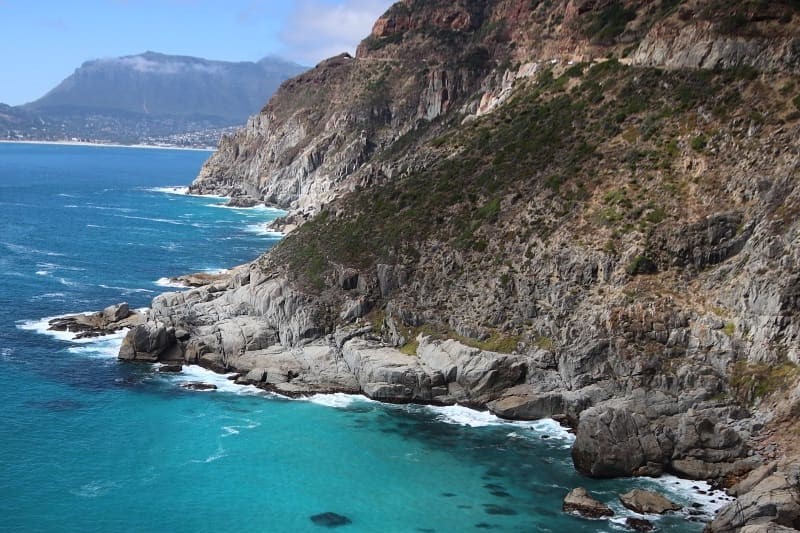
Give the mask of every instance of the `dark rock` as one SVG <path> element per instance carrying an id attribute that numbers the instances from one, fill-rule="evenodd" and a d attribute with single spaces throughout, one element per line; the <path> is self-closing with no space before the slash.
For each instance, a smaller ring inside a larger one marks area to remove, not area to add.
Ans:
<path id="1" fill-rule="evenodd" d="M 166 364 L 161 366 L 156 370 L 160 373 L 180 373 L 182 370 L 182 364 Z"/>
<path id="2" fill-rule="evenodd" d="M 643 519 L 631 517 L 628 517 L 625 522 L 625 525 L 629 528 L 636 531 L 642 532 L 646 532 L 653 531 L 654 527 L 651 521 Z"/>
<path id="3" fill-rule="evenodd" d="M 311 516 L 310 519 L 316 525 L 324 527 L 333 528 L 350 524 L 353 522 L 348 517 L 332 512 L 323 513 Z"/>
<path id="4" fill-rule="evenodd" d="M 668 511 L 673 511 L 680 510 L 682 507 L 657 493 L 640 489 L 633 489 L 627 493 L 620 495 L 619 498 L 622 504 L 627 508 L 641 514 L 662 514 Z"/>
<path id="5" fill-rule="evenodd" d="M 206 391 L 217 390 L 217 385 L 200 382 L 187 382 L 179 385 L 184 388 L 189 390 L 202 391 Z"/>
<path id="6" fill-rule="evenodd" d="M 566 513 L 575 513 L 588 518 L 600 518 L 614 515 L 614 512 L 606 505 L 591 497 L 586 489 L 582 487 L 574 488 L 564 499 L 562 508 Z"/>
<path id="7" fill-rule="evenodd" d="M 262 203 L 252 197 L 244 196 L 238 197 L 231 197 L 225 205 L 228 207 L 247 208 L 252 208 Z"/>

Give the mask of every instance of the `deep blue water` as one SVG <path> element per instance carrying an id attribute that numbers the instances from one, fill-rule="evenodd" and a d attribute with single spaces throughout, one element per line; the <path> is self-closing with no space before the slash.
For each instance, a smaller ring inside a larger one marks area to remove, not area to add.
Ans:
<path id="1" fill-rule="evenodd" d="M 593 481 L 581 478 L 571 467 L 568 435 L 552 422 L 509 424 L 467 409 L 387 406 L 347 396 L 316 397 L 308 401 L 290 401 L 236 386 L 196 368 L 187 370 L 188 376 L 160 376 L 148 365 L 122 364 L 113 358 L 120 339 L 75 343 L 41 333 L 41 318 L 94 310 L 122 301 L 144 308 L 162 288 L 155 282 L 166 276 L 232 266 L 255 258 L 276 241 L 258 228 L 277 211 L 220 209 L 221 200 L 167 194 L 152 189 L 190 183 L 208 154 L 201 152 L 88 147 L 0 144 L 0 307 L 0 531 L 149 532 L 324 532 L 309 517 L 329 511 L 347 516 L 353 522 L 336 532 L 609 531 L 622 529 L 613 522 L 584 520 L 561 513 L 561 500 L 569 489 L 582 484 L 615 507 L 620 521 L 631 515 L 616 502 L 616 495 L 634 486 L 657 487 L 683 503 L 690 503 L 689 483 L 666 480 Z M 680 514 L 659 521 L 667 531 L 701 531 L 703 526 Z M 220 391 L 209 393 L 185 391 L 177 383 L 198 377 L 220 383 Z"/>

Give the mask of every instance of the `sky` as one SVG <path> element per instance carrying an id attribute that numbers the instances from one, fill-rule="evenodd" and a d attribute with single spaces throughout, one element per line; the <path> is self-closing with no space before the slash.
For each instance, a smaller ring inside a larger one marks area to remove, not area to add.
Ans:
<path id="1" fill-rule="evenodd" d="M 136 54 L 149 51 L 230 61 L 256 61 L 267 55 L 276 55 L 310 67 L 328 57 L 344 52 L 352 53 L 360 40 L 368 35 L 375 20 L 392 4 L 391 0 L 0 0 L 0 103 L 18 105 L 40 98 L 87 60 Z"/>

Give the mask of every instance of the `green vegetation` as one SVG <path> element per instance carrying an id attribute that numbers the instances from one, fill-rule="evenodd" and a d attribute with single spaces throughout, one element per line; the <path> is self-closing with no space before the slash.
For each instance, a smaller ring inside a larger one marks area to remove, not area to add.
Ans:
<path id="1" fill-rule="evenodd" d="M 637 255 L 626 268 L 627 273 L 632 276 L 643 274 L 651 274 L 657 272 L 657 268 L 654 262 L 646 256 Z"/>
<path id="2" fill-rule="evenodd" d="M 798 96 L 795 96 L 793 100 L 792 100 L 795 106 L 799 111 L 800 109 L 800 94 L 796 95 Z"/>
<path id="3" fill-rule="evenodd" d="M 446 150 L 448 155 L 402 177 L 371 188 L 369 194 L 352 194 L 341 199 L 282 241 L 270 254 L 291 267 L 291 272 L 309 291 L 323 291 L 334 264 L 368 270 L 378 263 L 414 265 L 425 240 L 435 239 L 467 254 L 493 254 L 493 248 L 502 244 L 497 232 L 506 224 L 515 222 L 514 213 L 531 200 L 538 201 L 526 239 L 534 235 L 544 241 L 561 224 L 578 216 L 612 228 L 620 235 L 636 231 L 645 233 L 668 218 L 686 190 L 684 184 L 670 178 L 671 161 L 681 153 L 677 140 L 682 123 L 694 128 L 693 113 L 702 106 L 710 110 L 732 92 L 724 73 L 701 71 L 665 72 L 654 69 L 625 67 L 613 59 L 555 76 L 551 70 L 543 71 L 536 83 L 516 94 L 497 111 L 461 126 L 459 117 L 442 117 L 433 121 L 422 121 L 387 148 L 377 152 L 376 157 L 386 162 L 412 154 Z M 602 192 L 601 205 L 586 213 L 587 202 L 597 195 L 599 154 L 595 147 L 633 128 L 639 128 L 637 142 L 600 166 L 622 170 L 630 177 L 612 190 Z M 655 273 L 654 261 L 644 256 L 633 259 L 627 270 L 632 275 Z M 689 142 L 694 150 L 706 148 L 708 141 L 703 135 Z M 566 82 L 572 75 L 577 84 L 568 90 Z M 607 249 L 616 251 L 615 238 Z"/>
<path id="4" fill-rule="evenodd" d="M 735 324 L 732 322 L 728 322 L 723 326 L 723 332 L 728 336 L 732 338 L 735 332 Z"/>
<path id="5" fill-rule="evenodd" d="M 615 39 L 624 31 L 627 23 L 636 18 L 636 10 L 632 8 L 626 8 L 622 2 L 617 0 L 612 2 L 598 12 L 593 14 L 588 23 L 584 28 L 584 34 L 594 42 L 598 44 L 607 45 L 614 44 Z"/>
<path id="6" fill-rule="evenodd" d="M 787 361 L 774 364 L 764 363 L 749 363 L 741 361 L 735 364 L 731 374 L 731 387 L 737 399 L 744 403 L 749 403 L 777 392 L 781 392 L 787 390 L 789 386 L 793 384 L 800 375 L 800 369 L 797 365 Z"/>
<path id="7" fill-rule="evenodd" d="M 403 354 L 411 356 L 417 356 L 417 351 L 419 347 L 419 342 L 414 338 L 407 342 L 402 346 L 401 345 L 400 350 Z"/>
<path id="8" fill-rule="evenodd" d="M 692 138 L 690 145 L 693 150 L 697 152 L 701 152 L 708 146 L 708 139 L 702 134 Z"/>
<path id="9" fill-rule="evenodd" d="M 544 336 L 537 336 L 534 342 L 535 346 L 543 350 L 552 351 L 556 343 L 550 337 Z"/>

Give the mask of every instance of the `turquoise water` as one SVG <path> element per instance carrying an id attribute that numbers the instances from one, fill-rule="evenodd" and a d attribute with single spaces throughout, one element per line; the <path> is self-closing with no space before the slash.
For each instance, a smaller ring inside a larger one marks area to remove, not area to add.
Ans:
<path id="1" fill-rule="evenodd" d="M 583 484 L 617 509 L 619 522 L 630 515 L 616 503 L 616 494 L 635 486 L 657 487 L 684 503 L 691 503 L 690 483 L 667 480 L 592 481 L 579 477 L 570 466 L 569 435 L 552 422 L 510 424 L 467 409 L 387 406 L 340 394 L 292 402 L 233 384 L 195 367 L 182 376 L 161 376 L 149 365 L 122 364 L 114 359 L 119 338 L 78 344 L 41 333 L 41 318 L 95 310 L 123 300 L 142 308 L 162 289 L 159 279 L 191 271 L 220 269 L 251 260 L 277 241 L 262 226 L 280 213 L 264 209 L 220 209 L 221 200 L 169 194 L 157 188 L 190 183 L 208 153 L 185 151 L 0 144 L 0 266 L 4 274 L 0 303 L 0 531 L 151 532 L 310 532 L 326 530 L 309 519 L 316 514 L 333 511 L 352 520 L 336 532 L 611 531 L 622 529 L 614 522 L 584 520 L 561 513 L 561 500 L 570 488 Z M 664 531 L 702 531 L 702 525 L 680 514 L 659 521 Z M 214 381 L 221 389 L 210 393 L 186 391 L 177 385 L 192 378 Z"/>

